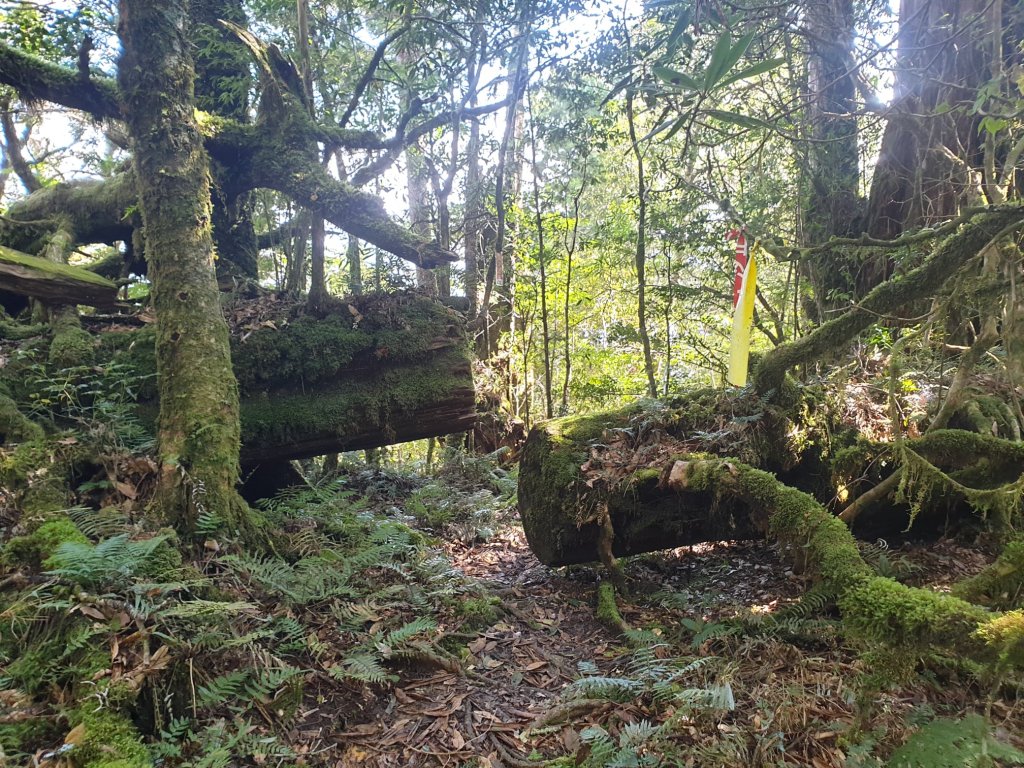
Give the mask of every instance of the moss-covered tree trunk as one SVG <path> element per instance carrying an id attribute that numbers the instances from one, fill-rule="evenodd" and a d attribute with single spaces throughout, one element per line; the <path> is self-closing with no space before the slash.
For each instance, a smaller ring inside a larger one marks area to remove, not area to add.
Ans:
<path id="1" fill-rule="evenodd" d="M 237 492 L 240 423 L 237 386 L 231 365 L 227 326 L 220 309 L 211 232 L 211 200 L 209 163 L 194 116 L 194 75 L 186 0 L 153 3 L 146 0 L 121 0 L 119 30 L 123 51 L 118 70 L 124 109 L 133 144 L 133 159 L 145 231 L 145 247 L 157 320 L 156 358 L 160 404 L 158 442 L 160 477 L 154 504 L 158 514 L 187 532 L 203 510 L 220 517 L 229 527 L 248 528 L 248 511 Z"/>

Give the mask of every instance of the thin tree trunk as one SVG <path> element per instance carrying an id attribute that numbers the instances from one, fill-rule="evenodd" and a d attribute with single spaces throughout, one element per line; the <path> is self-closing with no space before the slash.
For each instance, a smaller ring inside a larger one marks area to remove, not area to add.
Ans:
<path id="1" fill-rule="evenodd" d="M 361 251 L 360 251 L 359 240 L 354 236 L 349 235 L 346 257 L 348 266 L 349 282 L 349 290 L 354 295 L 360 295 L 363 291 Z"/>
<path id="2" fill-rule="evenodd" d="M 587 164 L 585 157 L 580 186 L 573 198 L 573 210 L 571 234 L 567 235 L 565 242 L 566 266 L 565 297 L 563 311 L 564 341 L 564 375 L 562 389 L 560 410 L 562 415 L 566 415 L 568 411 L 568 399 L 571 371 L 571 340 L 570 313 L 573 267 L 573 259 L 578 243 L 579 220 L 581 201 L 586 185 Z"/>
<path id="3" fill-rule="evenodd" d="M 322 215 L 313 212 L 311 216 L 310 235 L 311 244 L 310 265 L 310 285 L 307 300 L 307 308 L 310 312 L 319 313 L 325 305 L 328 294 L 326 286 L 325 269 L 325 251 L 326 243 L 325 222 Z M 309 9 L 308 0 L 297 0 L 298 49 L 306 98 L 310 114 L 315 116 L 312 73 L 309 45 Z"/>
<path id="4" fill-rule="evenodd" d="M 508 104 L 504 129 L 498 155 L 495 189 L 496 224 L 497 228 L 492 255 L 487 271 L 481 309 L 483 313 L 483 346 L 486 357 L 496 350 L 496 335 L 491 327 L 490 310 L 490 299 L 495 285 L 502 286 L 506 284 L 507 277 L 504 273 L 506 223 L 506 195 L 508 155 L 516 128 L 520 102 L 527 83 L 527 65 L 529 53 L 529 35 L 530 23 L 521 24 L 519 48 L 515 61 L 514 69 L 509 75 Z"/>
<path id="5" fill-rule="evenodd" d="M 551 361 L 549 321 L 547 303 L 546 253 L 545 251 L 543 217 L 540 199 L 540 187 L 542 172 L 537 163 L 537 153 L 536 130 L 530 94 L 526 93 L 530 111 L 530 132 L 534 206 L 538 251 L 537 255 L 539 264 L 543 362 L 543 367 L 545 398 L 545 415 L 548 419 L 553 418 L 552 366 Z"/>
<path id="6" fill-rule="evenodd" d="M 657 396 L 657 389 L 650 338 L 646 319 L 646 230 L 647 208 L 647 190 L 642 151 L 637 138 L 635 123 L 634 98 L 632 91 L 626 91 L 626 112 L 631 148 L 637 163 L 637 189 L 638 209 L 637 236 L 634 260 L 638 291 L 638 331 L 642 344 L 648 393 L 652 398 Z"/>

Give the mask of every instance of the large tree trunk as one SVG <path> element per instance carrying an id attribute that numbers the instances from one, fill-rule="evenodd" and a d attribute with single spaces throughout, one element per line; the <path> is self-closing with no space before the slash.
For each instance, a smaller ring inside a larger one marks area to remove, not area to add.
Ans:
<path id="1" fill-rule="evenodd" d="M 985 46 L 985 9 L 992 4 L 984 0 L 905 0 L 900 5 L 900 20 L 894 101 L 883 138 L 873 176 L 867 215 L 867 232 L 878 238 L 893 238 L 910 229 L 927 226 L 955 215 L 965 201 L 972 197 L 972 168 L 977 168 L 981 138 L 978 131 L 979 118 L 971 109 L 980 86 L 990 78 Z"/>
<path id="2" fill-rule="evenodd" d="M 471 428 L 475 420 L 474 393 L 465 323 L 461 315 L 430 299 L 412 294 L 355 296 L 325 316 L 277 316 L 244 324 L 231 336 L 232 360 L 241 393 L 241 462 L 250 465 L 387 445 Z M 114 360 L 146 375 L 156 365 L 147 331 L 104 334 L 104 347 L 115 350 Z M 143 417 L 156 409 L 156 390 L 144 387 L 139 395 Z"/>
<path id="3" fill-rule="evenodd" d="M 248 509 L 237 493 L 240 424 L 237 386 L 231 365 L 227 326 L 220 308 L 210 217 L 211 205 L 209 164 L 195 118 L 194 73 L 185 0 L 154 4 L 144 0 L 121 0 L 119 29 L 123 50 L 118 70 L 126 120 L 132 137 L 135 174 L 145 231 L 145 246 L 152 289 L 152 302 L 157 315 L 155 355 L 160 404 L 157 436 L 160 473 L 154 505 L 158 515 L 188 533 L 204 511 L 219 518 L 230 529 L 246 530 L 251 526 Z"/>
<path id="4" fill-rule="evenodd" d="M 856 70 L 853 46 L 856 33 L 852 0 L 823 0 L 808 4 L 805 22 L 809 49 L 807 77 L 808 99 L 807 109 L 808 139 L 804 148 L 808 186 L 802 209 L 803 245 L 821 245 L 833 237 L 846 237 L 860 232 L 862 206 L 859 194 L 859 149 L 858 144 Z M 816 322 L 823 322 L 829 311 L 848 304 L 857 294 L 857 274 L 859 266 L 840 248 L 815 253 L 801 261 L 801 271 L 806 274 L 813 288 L 814 305 L 806 307 Z"/>

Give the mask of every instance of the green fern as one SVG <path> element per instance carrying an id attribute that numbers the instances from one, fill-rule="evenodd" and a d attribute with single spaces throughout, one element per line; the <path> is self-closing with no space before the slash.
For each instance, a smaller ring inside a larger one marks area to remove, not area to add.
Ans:
<path id="1" fill-rule="evenodd" d="M 358 652 L 347 656 L 340 665 L 329 668 L 329 674 L 337 679 L 343 679 L 355 680 L 373 684 L 382 684 L 392 678 L 382 666 L 378 657 L 370 652 Z"/>
<path id="2" fill-rule="evenodd" d="M 129 522 L 126 516 L 114 507 L 108 507 L 97 511 L 88 507 L 75 507 L 66 511 L 67 515 L 83 533 L 91 539 L 96 540 L 109 538 L 126 533 L 129 526 Z"/>
<path id="3" fill-rule="evenodd" d="M 419 617 L 397 629 L 389 632 L 383 641 L 385 645 L 393 649 L 402 646 L 418 636 L 435 630 L 437 626 L 436 622 L 432 619 L 424 617 Z"/>
<path id="4" fill-rule="evenodd" d="M 938 719 L 925 726 L 894 753 L 886 764 L 887 768 L 980 768 L 997 765 L 998 760 L 1004 765 L 1024 765 L 1024 753 L 997 740 L 991 734 L 991 726 L 982 716 L 974 714 L 960 720 Z"/>
<path id="5" fill-rule="evenodd" d="M 94 545 L 69 542 L 62 544 L 55 553 L 53 558 L 60 566 L 51 570 L 51 574 L 91 589 L 101 588 L 116 589 L 128 586 L 136 575 L 142 575 L 153 563 L 157 552 L 169 537 L 161 535 L 142 540 L 130 540 L 126 533 L 102 541 Z"/>

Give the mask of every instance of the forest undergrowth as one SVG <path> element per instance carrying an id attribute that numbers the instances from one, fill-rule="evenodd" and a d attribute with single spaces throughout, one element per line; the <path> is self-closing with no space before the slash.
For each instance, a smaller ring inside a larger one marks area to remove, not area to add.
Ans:
<path id="1" fill-rule="evenodd" d="M 629 591 L 610 604 L 605 575 L 595 565 L 549 570 L 527 548 L 515 509 L 516 476 L 502 452 L 481 458 L 450 452 L 436 465 L 369 466 L 352 454 L 329 472 L 318 462 L 302 463 L 308 482 L 258 504 L 267 535 L 263 552 L 242 544 L 197 497 L 199 538 L 186 542 L 142 516 L 155 471 L 151 436 L 126 406 L 133 396 L 124 371 L 89 367 L 59 371 L 28 366 L 34 394 L 27 409 L 53 432 L 10 441 L 0 451 L 3 480 L 3 571 L 0 586 L 0 764 L 104 768 L 149 766 L 677 766 L 939 766 L 1024 764 L 1024 712 L 1015 681 L 939 651 L 904 660 L 851 641 L 832 606 L 787 564 L 779 550 L 762 542 L 707 543 L 629 559 L 623 565 Z M 862 555 L 880 575 L 942 591 L 986 568 L 999 549 L 964 537 L 921 543 L 905 540 L 861 544 Z M 876 406 L 847 404 L 862 416 Z"/>

